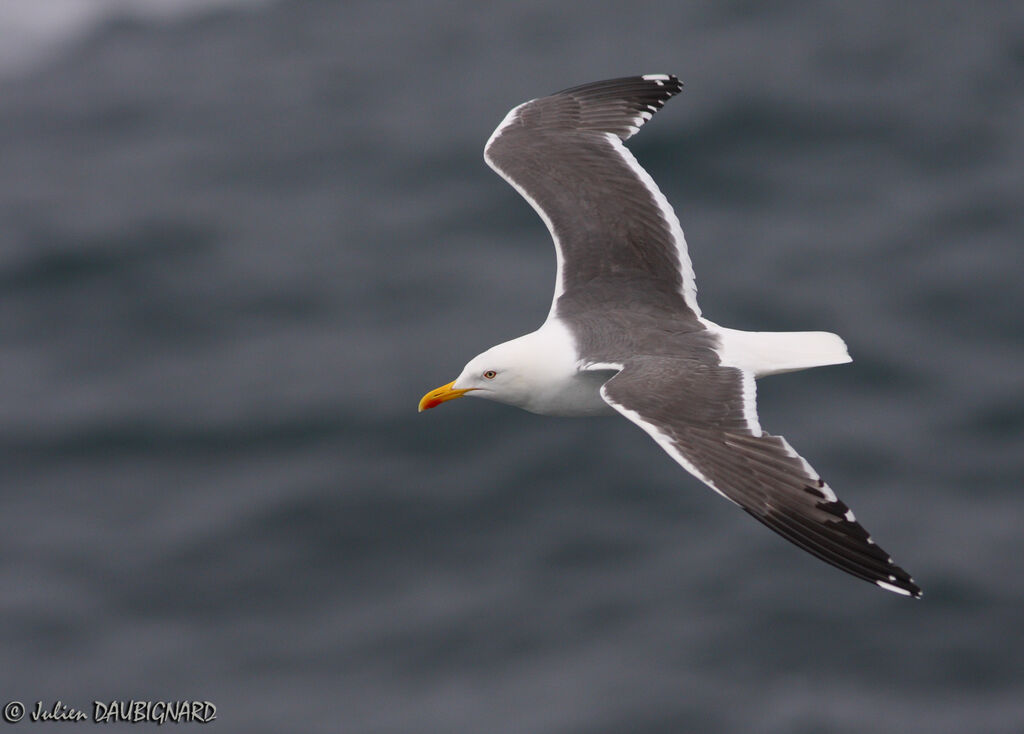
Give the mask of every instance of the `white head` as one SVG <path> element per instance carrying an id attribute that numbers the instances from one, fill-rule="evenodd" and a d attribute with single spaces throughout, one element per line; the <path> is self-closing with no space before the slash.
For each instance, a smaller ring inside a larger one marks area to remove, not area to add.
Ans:
<path id="1" fill-rule="evenodd" d="M 443 402 L 466 395 L 488 399 L 536 412 L 546 412 L 542 407 L 550 404 L 553 394 L 557 394 L 577 374 L 575 352 L 563 336 L 543 328 L 534 332 L 494 346 L 470 360 L 456 380 L 426 394 L 421 400 L 419 406 L 420 411 L 435 407 Z"/>

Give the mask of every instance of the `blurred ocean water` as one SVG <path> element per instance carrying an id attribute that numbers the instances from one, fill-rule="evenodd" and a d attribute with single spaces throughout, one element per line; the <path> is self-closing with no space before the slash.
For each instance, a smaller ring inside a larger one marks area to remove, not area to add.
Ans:
<path id="1" fill-rule="evenodd" d="M 1024 257 L 1024 11 L 1009 3 L 595 3 L 574 12 L 537 0 L 503 4 L 291 1 L 64 4 L 0 3 L 0 583 L 0 700 L 91 709 L 93 699 L 213 700 L 219 731 L 400 732 L 1020 732 L 1024 727 L 1024 541 L 1019 528 L 1024 512 Z M 760 381 L 761 424 L 796 445 L 926 592 L 920 603 L 885 594 L 802 554 L 705 489 L 626 421 L 540 418 L 481 401 L 460 401 L 418 416 L 415 402 L 485 347 L 536 327 L 549 307 L 555 260 L 541 221 L 482 161 L 482 143 L 514 104 L 579 82 L 648 71 L 677 73 L 688 85 L 630 144 L 681 215 L 705 314 L 723 325 L 757 330 L 828 329 L 845 337 L 855 363 Z M 35 732 L 65 726 L 24 721 Z"/>

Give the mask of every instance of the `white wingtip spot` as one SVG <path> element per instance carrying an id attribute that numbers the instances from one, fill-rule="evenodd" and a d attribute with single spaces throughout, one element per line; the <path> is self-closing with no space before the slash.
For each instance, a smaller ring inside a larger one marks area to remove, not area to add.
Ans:
<path id="1" fill-rule="evenodd" d="M 669 80 L 669 76 L 664 74 L 650 74 L 642 76 L 643 80 L 652 81 L 656 82 L 660 86 L 664 86 L 664 82 Z"/>
<path id="2" fill-rule="evenodd" d="M 852 522 L 856 522 L 856 519 L 853 512 L 851 512 L 853 511 L 848 509 L 845 514 L 844 516 L 847 521 Z"/>
<path id="3" fill-rule="evenodd" d="M 905 596 L 912 596 L 911 592 L 881 580 L 873 582 L 881 588 Z M 895 577 L 890 576 L 890 579 L 896 580 Z"/>

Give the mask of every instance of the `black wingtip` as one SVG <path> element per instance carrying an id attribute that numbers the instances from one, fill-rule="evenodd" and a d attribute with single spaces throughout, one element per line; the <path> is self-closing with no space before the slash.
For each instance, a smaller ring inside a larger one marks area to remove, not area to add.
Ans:
<path id="1" fill-rule="evenodd" d="M 672 97 L 684 88 L 676 76 L 668 74 L 648 74 L 644 75 L 601 80 L 565 89 L 541 100 L 535 100 L 533 109 L 527 108 L 522 111 L 522 117 L 534 115 L 530 122 L 534 127 L 567 127 L 577 130 L 596 130 L 617 135 L 623 140 L 628 139 Z M 570 105 L 563 104 L 567 99 L 572 101 Z"/>
<path id="2" fill-rule="evenodd" d="M 676 76 L 672 74 L 645 74 L 640 77 L 646 81 L 651 81 L 664 86 L 673 91 L 673 93 L 677 93 L 683 89 L 684 83 Z"/>
<path id="3" fill-rule="evenodd" d="M 645 101 L 658 103 L 659 107 L 669 98 L 681 91 L 684 85 L 674 74 L 646 74 L 637 76 L 612 78 L 588 83 L 561 90 L 555 95 L 570 95 L 582 98 L 599 98 L 616 97 L 626 99 L 643 97 Z"/>

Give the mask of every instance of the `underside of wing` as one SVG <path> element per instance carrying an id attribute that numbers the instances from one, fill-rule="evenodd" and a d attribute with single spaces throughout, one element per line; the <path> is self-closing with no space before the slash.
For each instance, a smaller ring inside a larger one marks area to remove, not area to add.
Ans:
<path id="1" fill-rule="evenodd" d="M 690 472 L 765 525 L 808 552 L 846 572 L 897 593 L 919 598 L 921 591 L 909 574 L 875 543 L 850 510 L 784 438 L 762 432 L 754 408 L 754 382 L 750 374 L 728 366 L 695 370 L 692 366 L 661 358 L 654 360 L 635 359 L 601 389 L 606 402 L 642 428 Z"/>
<path id="2" fill-rule="evenodd" d="M 665 75 L 648 75 L 592 83 L 524 103 L 510 112 L 485 145 L 484 159 L 530 203 L 547 225 L 555 244 L 558 270 L 552 312 L 556 311 L 561 296 L 581 291 L 590 283 L 641 279 L 650 283 L 653 290 L 679 302 L 671 306 L 699 316 L 693 272 L 684 237 L 676 215 L 659 188 L 622 143 L 683 87 L 676 77 Z"/>

